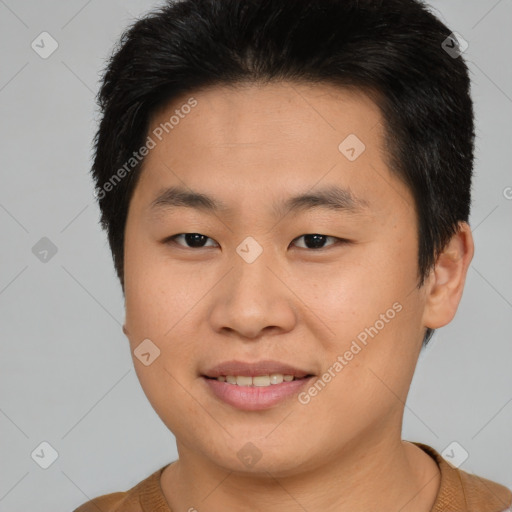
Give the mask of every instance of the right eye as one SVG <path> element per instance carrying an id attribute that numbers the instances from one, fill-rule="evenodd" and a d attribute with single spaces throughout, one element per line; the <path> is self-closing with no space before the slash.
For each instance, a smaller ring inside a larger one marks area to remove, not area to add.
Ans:
<path id="1" fill-rule="evenodd" d="M 169 237 L 165 239 L 163 243 L 168 244 L 173 244 L 178 245 L 182 247 L 189 248 L 199 248 L 208 247 L 203 244 L 208 240 L 214 240 L 199 233 L 181 233 Z M 182 238 L 188 246 L 184 245 L 176 241 L 181 238 Z"/>

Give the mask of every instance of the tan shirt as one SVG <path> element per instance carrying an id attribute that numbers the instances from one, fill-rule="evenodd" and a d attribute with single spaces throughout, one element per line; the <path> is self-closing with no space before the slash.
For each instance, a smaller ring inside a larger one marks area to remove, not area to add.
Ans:
<path id="1" fill-rule="evenodd" d="M 422 449 L 434 459 L 438 465 L 441 477 L 439 491 L 431 512 L 509 512 L 512 502 L 512 491 L 500 484 L 455 468 L 445 461 L 439 453 L 429 446 L 421 443 L 413 443 Z M 160 477 L 166 465 L 126 492 L 119 492 L 101 496 L 80 506 L 73 512 L 172 512 L 167 503 L 160 487 Z"/>

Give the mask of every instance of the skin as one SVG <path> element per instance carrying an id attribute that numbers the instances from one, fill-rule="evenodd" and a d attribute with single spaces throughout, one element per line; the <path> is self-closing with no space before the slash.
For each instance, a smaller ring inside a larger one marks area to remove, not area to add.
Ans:
<path id="1" fill-rule="evenodd" d="M 450 322 L 456 313 L 474 248 L 470 228 L 465 222 L 446 247 L 423 286 L 418 290 L 417 222 L 413 198 L 405 185 L 388 169 L 382 148 L 384 136 L 381 113 L 375 104 L 360 92 L 330 86 L 283 83 L 208 88 L 176 99 L 153 116 L 149 133 L 192 96 L 199 102 L 149 153 L 130 204 L 125 234 L 125 331 L 133 351 L 147 337 L 160 349 L 160 356 L 147 367 L 134 356 L 134 364 L 144 392 L 160 418 L 175 435 L 180 459 L 167 467 L 160 482 L 172 511 L 249 511 L 430 512 L 439 488 L 439 470 L 433 459 L 416 446 L 400 439 L 404 407 L 426 327 L 438 328 Z M 205 385 L 200 373 L 223 361 L 273 359 L 322 375 L 351 345 L 352 341 L 397 302 L 403 307 L 308 404 L 300 404 L 296 396 L 263 411 L 241 411 L 216 399 Z M 369 205 L 361 214 L 318 208 L 288 215 L 273 216 L 272 203 L 331 184 L 344 187 Z M 179 185 L 224 201 L 230 210 L 209 213 L 186 207 L 151 212 L 150 204 L 162 188 Z M 337 147 L 350 134 L 355 134 L 367 147 L 355 161 L 349 161 Z M 261 245 L 263 253 L 250 265 L 235 250 L 248 235 Z M 249 441 L 257 447 L 262 458 L 252 467 L 245 466 L 236 454 Z M 209 238 L 194 248 L 181 236 L 173 244 L 164 240 L 180 233 L 199 233 Z M 302 237 L 307 234 L 327 235 L 317 250 Z M 336 244 L 337 238 L 350 240 L 349 244 Z"/>

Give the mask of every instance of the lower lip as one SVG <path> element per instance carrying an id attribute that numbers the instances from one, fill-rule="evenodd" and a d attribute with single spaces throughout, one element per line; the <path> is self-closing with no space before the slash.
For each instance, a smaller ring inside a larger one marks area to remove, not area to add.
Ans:
<path id="1" fill-rule="evenodd" d="M 228 404 L 239 409 L 249 411 L 261 410 L 269 408 L 298 393 L 300 389 L 307 385 L 313 377 L 309 377 L 273 385 L 263 387 L 253 386 L 239 386 L 235 384 L 231 384 L 213 379 L 202 377 L 206 384 L 216 397 Z"/>

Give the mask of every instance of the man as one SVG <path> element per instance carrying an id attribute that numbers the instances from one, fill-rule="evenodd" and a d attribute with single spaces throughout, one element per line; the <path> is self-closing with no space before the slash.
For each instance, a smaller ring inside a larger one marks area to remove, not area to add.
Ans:
<path id="1" fill-rule="evenodd" d="M 505 486 L 451 467 L 431 446 L 401 440 L 404 406 L 421 347 L 427 344 L 435 329 L 450 323 L 457 309 L 474 248 L 469 219 L 474 133 L 468 73 L 451 31 L 418 2 L 411 0 L 366 1 L 344 0 L 186 0 L 170 3 L 135 23 L 124 35 L 107 68 L 99 97 L 103 115 L 97 136 L 93 170 L 102 217 L 125 298 L 126 316 L 124 331 L 130 342 L 136 371 L 149 402 L 176 438 L 179 459 L 150 475 L 131 490 L 104 496 L 78 507 L 77 511 L 271 511 L 402 512 L 455 511 L 502 512 L 512 504 L 512 493 Z"/>

